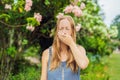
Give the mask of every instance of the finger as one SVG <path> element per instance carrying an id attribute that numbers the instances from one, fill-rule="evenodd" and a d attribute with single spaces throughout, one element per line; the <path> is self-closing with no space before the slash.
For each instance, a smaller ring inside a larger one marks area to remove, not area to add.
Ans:
<path id="1" fill-rule="evenodd" d="M 58 36 L 60 36 L 64 37 L 64 33 L 60 32 L 58 32 Z"/>
<path id="2" fill-rule="evenodd" d="M 64 34 L 60 31 L 59 30 L 58 35 L 62 35 Z"/>
<path id="3" fill-rule="evenodd" d="M 57 32 L 59 33 L 57 34 L 59 39 L 62 39 L 62 33 L 61 32 Z"/>

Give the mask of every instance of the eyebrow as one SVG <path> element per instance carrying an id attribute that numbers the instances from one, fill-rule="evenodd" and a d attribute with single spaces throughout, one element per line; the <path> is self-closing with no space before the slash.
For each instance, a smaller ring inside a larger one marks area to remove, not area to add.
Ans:
<path id="1" fill-rule="evenodd" d="M 68 28 L 70 27 L 68 26 L 63 26 Z M 61 27 L 63 27 L 62 25 Z"/>

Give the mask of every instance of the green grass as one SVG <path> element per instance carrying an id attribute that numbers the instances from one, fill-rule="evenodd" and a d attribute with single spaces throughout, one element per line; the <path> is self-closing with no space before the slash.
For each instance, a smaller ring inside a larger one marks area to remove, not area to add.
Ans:
<path id="1" fill-rule="evenodd" d="M 109 75 L 109 80 L 120 80 L 120 54 L 111 54 L 109 58 L 107 59 L 108 61 L 108 67 L 107 72 Z"/>

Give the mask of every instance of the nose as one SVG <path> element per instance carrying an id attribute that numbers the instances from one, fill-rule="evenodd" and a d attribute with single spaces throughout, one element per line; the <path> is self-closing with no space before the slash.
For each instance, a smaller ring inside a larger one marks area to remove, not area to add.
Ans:
<path id="1" fill-rule="evenodd" d="M 64 28 L 62 32 L 65 34 L 67 34 L 67 30 L 65 29 Z"/>

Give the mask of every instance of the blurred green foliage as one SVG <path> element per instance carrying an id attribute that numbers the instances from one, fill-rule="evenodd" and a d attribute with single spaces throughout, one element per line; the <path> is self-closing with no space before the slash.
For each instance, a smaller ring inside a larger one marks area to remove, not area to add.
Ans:
<path id="1" fill-rule="evenodd" d="M 117 32 L 116 30 L 117 34 L 116 38 L 119 40 L 120 40 L 120 15 L 117 15 L 112 22 L 111 26 L 109 27 L 114 28 L 112 27 L 117 28 L 118 31 Z"/>
<path id="2" fill-rule="evenodd" d="M 40 68 L 38 66 L 32 65 L 31 67 L 31 65 L 27 63 L 25 64 L 18 64 L 17 68 L 18 66 L 18 69 L 16 73 L 11 73 L 9 76 L 9 80 L 39 80 L 40 78 Z M 29 66 L 29 67 L 28 68 L 28 66 Z"/>

